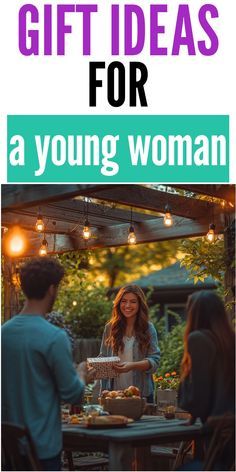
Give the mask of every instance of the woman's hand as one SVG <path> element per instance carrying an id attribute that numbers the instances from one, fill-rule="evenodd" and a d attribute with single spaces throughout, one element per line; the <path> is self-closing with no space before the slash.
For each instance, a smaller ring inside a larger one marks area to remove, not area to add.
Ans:
<path id="1" fill-rule="evenodd" d="M 122 362 L 124 363 L 115 364 L 113 369 L 119 373 L 126 373 L 134 369 L 134 363 L 132 362 Z"/>

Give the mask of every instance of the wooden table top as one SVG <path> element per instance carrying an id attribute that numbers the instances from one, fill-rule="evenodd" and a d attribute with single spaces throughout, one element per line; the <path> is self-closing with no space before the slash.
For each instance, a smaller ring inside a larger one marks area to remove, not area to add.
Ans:
<path id="1" fill-rule="evenodd" d="M 174 419 L 168 420 L 162 416 L 144 416 L 140 419 L 124 427 L 120 428 L 111 427 L 107 428 L 101 428 L 97 429 L 89 428 L 83 425 L 66 425 L 64 424 L 62 429 L 64 436 L 75 436 L 90 439 L 96 439 L 115 442 L 120 442 L 124 443 L 128 442 L 137 443 L 141 442 L 152 443 L 169 440 L 183 440 L 189 437 L 194 438 L 202 436 L 201 425 L 201 421 L 197 422 L 193 425 L 189 426 L 186 420 L 180 419 Z"/>

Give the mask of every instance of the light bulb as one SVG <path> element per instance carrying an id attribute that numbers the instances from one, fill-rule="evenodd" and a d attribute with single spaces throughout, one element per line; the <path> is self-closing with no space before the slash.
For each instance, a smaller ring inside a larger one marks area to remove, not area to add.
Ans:
<path id="1" fill-rule="evenodd" d="M 22 252 L 24 247 L 24 243 L 23 240 L 20 235 L 14 235 L 11 240 L 10 243 L 10 249 L 11 253 L 15 255 Z"/>
<path id="2" fill-rule="evenodd" d="M 35 226 L 35 230 L 40 233 L 44 231 L 45 227 L 45 225 L 42 218 L 42 215 L 38 214 L 37 219 Z"/>
<path id="3" fill-rule="evenodd" d="M 132 245 L 136 244 L 136 236 L 134 231 L 134 227 L 132 226 L 130 226 L 129 231 L 128 238 L 128 242 L 131 246 Z"/>
<path id="4" fill-rule="evenodd" d="M 172 226 L 173 224 L 173 219 L 171 214 L 169 210 L 167 210 L 164 217 L 164 225 L 167 226 Z"/>
<path id="5" fill-rule="evenodd" d="M 86 218 L 84 225 L 83 232 L 83 237 L 86 241 L 87 240 L 91 237 L 91 232 L 89 224 L 89 222 Z"/>
<path id="6" fill-rule="evenodd" d="M 41 246 L 39 250 L 39 255 L 41 256 L 45 256 L 47 255 L 47 251 L 48 243 L 45 238 L 44 238 L 42 242 Z"/>
<path id="7" fill-rule="evenodd" d="M 5 243 L 5 247 L 7 254 L 11 257 L 16 257 L 22 255 L 26 248 L 26 241 L 23 233 L 19 227 L 15 227 L 7 233 Z"/>
<path id="8" fill-rule="evenodd" d="M 207 240 L 210 242 L 214 242 L 216 236 L 215 233 L 215 226 L 214 224 L 210 224 L 209 226 L 209 230 L 207 234 L 206 235 Z"/>

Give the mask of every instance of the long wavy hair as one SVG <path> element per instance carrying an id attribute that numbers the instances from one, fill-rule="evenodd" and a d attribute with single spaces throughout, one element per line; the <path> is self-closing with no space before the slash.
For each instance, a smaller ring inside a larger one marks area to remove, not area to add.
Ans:
<path id="1" fill-rule="evenodd" d="M 191 358 L 188 349 L 188 337 L 191 332 L 197 330 L 207 330 L 211 338 L 215 343 L 217 350 L 221 355 L 223 366 L 223 372 L 227 383 L 234 382 L 235 350 L 235 333 L 231 322 L 226 312 L 222 300 L 212 291 L 204 291 L 206 290 L 193 293 L 188 299 L 186 308 L 187 310 L 187 322 L 184 335 L 184 351 L 181 366 L 181 379 L 184 379 L 191 372 Z"/>
<path id="2" fill-rule="evenodd" d="M 117 355 L 120 349 L 123 353 L 124 345 L 123 338 L 125 334 L 126 326 L 127 322 L 125 317 L 122 313 L 120 308 L 120 304 L 122 297 L 128 293 L 136 294 L 139 304 L 139 308 L 136 317 L 134 328 L 135 332 L 135 336 L 138 341 L 140 351 L 143 353 L 147 352 L 150 345 L 150 336 L 148 328 L 148 308 L 145 296 L 141 288 L 136 285 L 127 285 L 122 287 L 117 294 L 113 303 L 113 307 L 111 319 L 108 323 L 111 327 L 109 336 L 107 339 L 106 343 L 112 347 L 114 353 Z"/>

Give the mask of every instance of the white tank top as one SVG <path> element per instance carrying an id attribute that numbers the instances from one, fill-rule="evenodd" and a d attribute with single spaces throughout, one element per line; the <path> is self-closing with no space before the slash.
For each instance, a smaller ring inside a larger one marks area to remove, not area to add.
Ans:
<path id="1" fill-rule="evenodd" d="M 119 351 L 118 355 L 119 355 L 121 362 L 132 362 L 133 360 L 133 345 L 135 340 L 135 336 L 129 337 L 125 336 L 123 337 L 124 347 L 124 351 L 122 352 Z M 132 385 L 133 385 L 133 371 L 128 371 L 130 372 L 120 374 L 119 376 L 114 379 L 114 389 L 117 390 L 121 390 L 127 388 Z"/>

